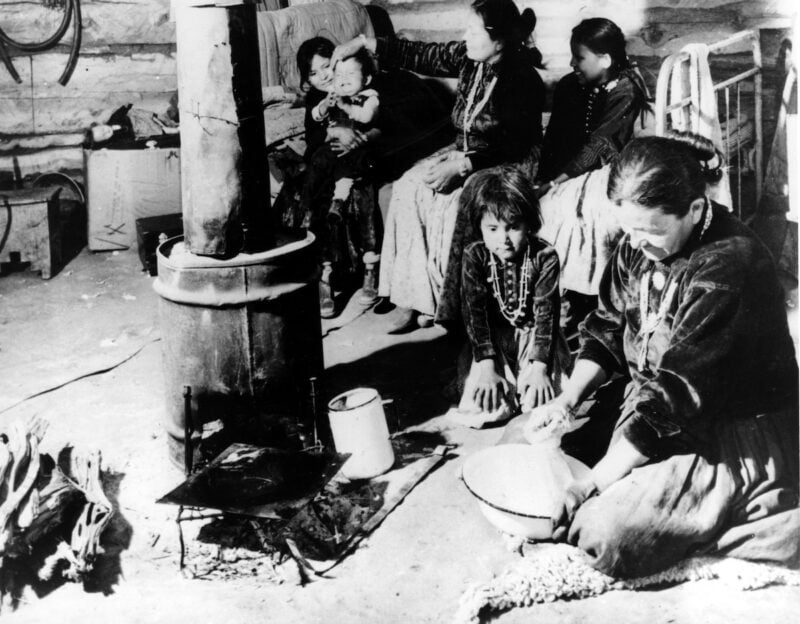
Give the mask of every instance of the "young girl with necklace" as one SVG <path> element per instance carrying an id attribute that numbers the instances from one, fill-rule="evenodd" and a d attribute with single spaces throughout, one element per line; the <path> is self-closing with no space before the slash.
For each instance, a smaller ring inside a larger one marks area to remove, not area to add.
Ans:
<path id="1" fill-rule="evenodd" d="M 458 411 L 469 420 L 478 414 L 494 414 L 481 422 L 513 416 L 520 405 L 525 410 L 550 400 L 558 393 L 561 374 L 569 365 L 569 354 L 559 327 L 559 261 L 554 248 L 536 236 L 541 224 L 535 190 L 528 177 L 511 165 L 480 171 L 466 185 L 463 198 L 475 228 L 481 232 L 482 240 L 467 246 L 462 259 L 462 307 L 471 349 L 472 360 Z"/>

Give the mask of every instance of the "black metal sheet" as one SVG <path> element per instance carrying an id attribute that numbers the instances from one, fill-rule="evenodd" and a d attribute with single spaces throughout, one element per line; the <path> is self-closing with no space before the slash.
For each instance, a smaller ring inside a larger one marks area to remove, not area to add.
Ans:
<path id="1" fill-rule="evenodd" d="M 325 451 L 293 451 L 236 443 L 231 445 L 207 465 L 156 502 L 193 507 L 215 509 L 226 512 L 263 518 L 282 519 L 290 518 L 319 492 L 337 472 L 349 455 Z"/>

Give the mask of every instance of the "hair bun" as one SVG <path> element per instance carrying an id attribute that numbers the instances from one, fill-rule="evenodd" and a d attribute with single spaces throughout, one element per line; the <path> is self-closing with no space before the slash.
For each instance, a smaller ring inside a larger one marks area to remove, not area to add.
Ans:
<path id="1" fill-rule="evenodd" d="M 722 155 L 718 152 L 716 152 L 713 158 L 706 160 L 700 160 L 700 163 L 706 182 L 713 184 L 719 182 L 723 176 Z"/>
<path id="2" fill-rule="evenodd" d="M 525 8 L 520 15 L 520 35 L 523 42 L 533 33 L 537 22 L 537 18 L 535 13 L 532 8 Z"/>
<path id="3" fill-rule="evenodd" d="M 672 131 L 666 136 L 680 143 L 688 148 L 694 158 L 696 158 L 700 165 L 706 182 L 713 183 L 720 181 L 723 175 L 724 163 L 724 158 L 721 152 L 716 148 L 711 140 L 703 136 L 686 131 Z"/>

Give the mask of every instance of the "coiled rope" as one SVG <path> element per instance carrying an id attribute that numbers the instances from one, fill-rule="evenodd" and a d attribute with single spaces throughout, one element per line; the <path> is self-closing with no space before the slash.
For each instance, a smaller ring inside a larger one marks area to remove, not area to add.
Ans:
<path id="1" fill-rule="evenodd" d="M 22 52 L 36 53 L 50 49 L 60 42 L 72 21 L 73 25 L 72 40 L 67 64 L 58 81 L 62 86 L 66 85 L 71 77 L 77 63 L 81 42 L 82 20 L 80 5 L 80 0 L 61 0 L 64 12 L 60 25 L 52 35 L 43 41 L 35 43 L 18 42 L 10 37 L 0 27 L 0 58 L 11 76 L 18 83 L 23 82 L 14 66 L 6 46 L 13 48 Z M 53 7 L 55 3 L 51 2 L 48 6 Z"/>

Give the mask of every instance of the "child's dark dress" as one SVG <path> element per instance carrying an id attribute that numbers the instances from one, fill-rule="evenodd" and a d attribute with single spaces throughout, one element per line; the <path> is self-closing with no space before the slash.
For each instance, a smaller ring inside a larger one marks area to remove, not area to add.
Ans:
<path id="1" fill-rule="evenodd" d="M 569 368 L 569 355 L 559 327 L 560 300 L 559 289 L 559 261 L 554 249 L 543 240 L 531 236 L 528 249 L 530 268 L 526 275 L 523 261 L 505 264 L 491 253 L 482 241 L 473 243 L 464 250 L 462 262 L 462 306 L 473 362 L 494 358 L 496 372 L 512 377 L 509 381 L 515 386 L 521 373 L 534 361 L 544 362 L 551 379 L 557 388 L 561 373 Z M 496 293 L 500 293 L 507 315 L 502 312 Z M 466 380 L 465 397 L 470 393 L 470 375 Z"/>

